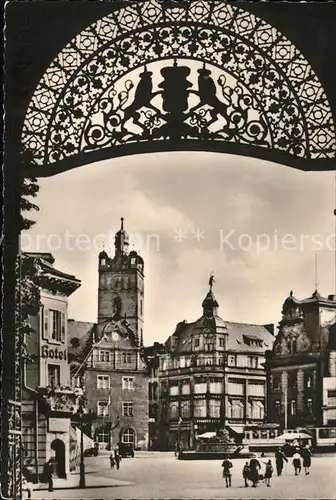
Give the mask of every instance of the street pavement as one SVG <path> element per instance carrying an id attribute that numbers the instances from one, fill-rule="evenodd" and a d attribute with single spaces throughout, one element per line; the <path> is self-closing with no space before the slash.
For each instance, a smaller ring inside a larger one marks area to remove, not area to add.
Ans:
<path id="1" fill-rule="evenodd" d="M 242 470 L 245 460 L 239 459 L 233 460 L 232 487 L 227 489 L 222 476 L 221 460 L 197 461 L 181 461 L 174 457 L 173 453 L 147 452 L 138 452 L 135 458 L 123 459 L 120 470 L 110 470 L 108 454 L 102 454 L 97 457 L 86 457 L 86 464 L 87 476 L 95 475 L 94 485 L 100 485 L 83 489 L 64 489 L 52 492 L 42 491 L 35 491 L 32 498 L 73 499 L 91 498 L 96 499 L 177 499 L 256 499 L 260 498 L 274 500 L 289 499 L 336 499 L 336 455 L 313 457 L 311 473 L 308 477 L 301 472 L 301 476 L 295 476 L 291 460 L 285 465 L 283 477 L 272 477 L 271 487 L 266 487 L 265 483 L 260 483 L 257 488 L 245 488 L 242 476 Z M 258 459 L 266 462 L 268 458 Z M 110 487 L 107 480 L 111 480 Z"/>

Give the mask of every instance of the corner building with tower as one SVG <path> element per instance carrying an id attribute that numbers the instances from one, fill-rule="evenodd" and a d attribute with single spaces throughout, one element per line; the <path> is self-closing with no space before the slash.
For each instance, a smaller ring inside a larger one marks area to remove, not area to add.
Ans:
<path id="1" fill-rule="evenodd" d="M 86 338 L 82 353 L 78 360 L 78 364 L 85 362 L 82 370 L 77 371 L 82 378 L 90 409 L 97 414 L 97 419 L 92 423 L 91 436 L 104 448 L 114 448 L 120 443 L 132 443 L 134 448 L 146 449 L 148 445 L 148 380 L 146 366 L 141 356 L 143 341 L 144 277 L 144 261 L 136 251 L 129 251 L 129 237 L 124 228 L 124 222 L 121 218 L 121 227 L 115 236 L 115 254 L 112 258 L 104 250 L 98 254 L 98 322 L 90 327 L 84 336 L 79 322 L 72 322 L 71 329 L 72 343 L 77 334 L 78 342 Z M 72 372 L 76 374 L 76 366 L 74 362 Z"/>
<path id="2" fill-rule="evenodd" d="M 255 325 L 224 321 L 218 314 L 218 304 L 212 289 L 213 277 L 209 281 L 210 288 L 202 304 L 203 315 L 193 323 L 179 322 L 175 331 L 166 342 L 166 353 L 160 355 L 160 389 L 161 411 L 159 424 L 162 449 L 172 449 L 175 442 L 179 442 L 184 449 L 194 449 L 197 435 L 216 431 L 225 427 L 233 438 L 242 437 L 245 425 L 260 425 L 266 418 L 266 375 L 264 369 L 265 351 L 272 348 L 274 340 L 273 325 Z"/>

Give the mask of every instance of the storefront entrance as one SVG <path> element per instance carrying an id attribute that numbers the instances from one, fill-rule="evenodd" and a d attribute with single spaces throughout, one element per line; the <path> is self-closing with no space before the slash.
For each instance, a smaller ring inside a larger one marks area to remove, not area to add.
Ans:
<path id="1" fill-rule="evenodd" d="M 65 457 L 65 444 L 62 440 L 58 439 L 55 439 L 51 444 L 51 449 L 54 450 L 55 454 L 55 467 L 54 471 L 56 475 L 60 478 L 66 478 Z"/>

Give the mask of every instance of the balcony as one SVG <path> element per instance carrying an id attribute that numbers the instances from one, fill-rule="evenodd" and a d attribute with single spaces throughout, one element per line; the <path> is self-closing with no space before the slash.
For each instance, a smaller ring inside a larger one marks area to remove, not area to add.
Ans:
<path id="1" fill-rule="evenodd" d="M 46 387 L 39 387 L 38 389 L 40 409 L 47 417 L 62 417 L 64 418 L 69 417 L 78 411 L 79 399 L 83 394 L 83 389 L 78 387 L 62 386 L 56 386 L 54 387 L 48 386 Z"/>

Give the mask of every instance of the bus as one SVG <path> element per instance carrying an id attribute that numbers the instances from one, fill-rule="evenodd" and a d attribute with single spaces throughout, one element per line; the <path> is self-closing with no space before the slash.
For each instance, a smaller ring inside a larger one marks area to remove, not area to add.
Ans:
<path id="1" fill-rule="evenodd" d="M 248 446 L 250 451 L 261 452 L 271 452 L 276 450 L 279 445 L 274 439 L 279 436 L 282 432 L 280 428 L 280 424 L 273 424 L 268 424 L 246 425 L 244 428 L 244 436 L 242 444 L 245 446 Z"/>

